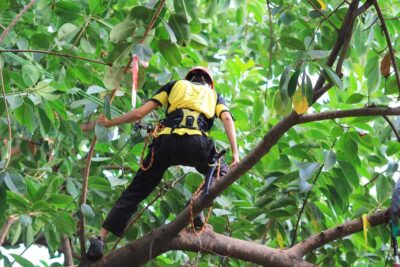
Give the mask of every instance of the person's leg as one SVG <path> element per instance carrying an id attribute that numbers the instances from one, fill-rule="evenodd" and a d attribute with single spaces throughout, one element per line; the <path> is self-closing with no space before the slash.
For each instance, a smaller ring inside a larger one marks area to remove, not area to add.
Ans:
<path id="1" fill-rule="evenodd" d="M 129 221 L 132 216 L 137 209 L 138 204 L 152 192 L 161 180 L 165 171 L 169 167 L 167 160 L 162 158 L 163 150 L 160 146 L 158 141 L 154 144 L 154 161 L 152 167 L 146 171 L 139 170 L 133 179 L 131 184 L 129 186 L 121 195 L 112 208 L 103 224 L 98 237 L 92 240 L 87 255 L 89 259 L 96 259 L 102 257 L 103 253 L 102 252 L 103 241 L 110 232 L 118 236 L 122 236 Z M 145 167 L 149 164 L 151 159 L 151 152 L 149 152 L 144 163 Z M 101 247 L 101 250 L 96 248 Z"/>

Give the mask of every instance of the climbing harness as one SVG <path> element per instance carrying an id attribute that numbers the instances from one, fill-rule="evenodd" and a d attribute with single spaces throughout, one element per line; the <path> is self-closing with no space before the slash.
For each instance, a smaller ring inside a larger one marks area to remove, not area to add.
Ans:
<path id="1" fill-rule="evenodd" d="M 163 123 L 166 127 L 171 128 L 170 133 L 173 133 L 175 129 L 183 128 L 200 131 L 205 136 L 212 126 L 212 122 L 206 118 L 203 114 L 199 112 L 194 110 L 181 108 L 169 113 Z"/>
<path id="2" fill-rule="evenodd" d="M 152 166 L 154 162 L 154 146 L 152 147 L 151 152 L 151 157 L 150 161 L 146 167 L 144 164 L 144 153 L 150 141 L 156 139 L 159 131 L 161 131 L 164 127 L 164 125 L 160 123 L 158 123 L 154 128 L 152 124 L 148 124 L 147 127 L 147 132 L 148 134 L 146 138 L 145 137 L 144 145 L 143 149 L 141 153 L 140 166 L 143 171 L 145 171 L 149 170 Z"/>

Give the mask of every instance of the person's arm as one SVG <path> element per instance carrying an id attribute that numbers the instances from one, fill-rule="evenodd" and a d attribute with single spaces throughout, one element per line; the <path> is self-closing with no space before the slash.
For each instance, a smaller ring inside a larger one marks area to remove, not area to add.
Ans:
<path id="1" fill-rule="evenodd" d="M 110 120 L 106 118 L 103 114 L 98 118 L 97 123 L 106 127 L 116 126 L 125 123 L 129 123 L 137 121 L 141 119 L 146 115 L 157 108 L 159 104 L 155 102 L 150 100 L 138 108 L 128 112 L 118 117 L 114 118 Z"/>
<path id="2" fill-rule="evenodd" d="M 236 134 L 234 122 L 232 117 L 230 113 L 228 112 L 222 112 L 220 116 L 220 118 L 223 123 L 225 130 L 226 133 L 229 140 L 232 151 L 232 154 L 233 158 L 230 167 L 235 167 L 239 162 L 239 156 L 236 139 Z"/>

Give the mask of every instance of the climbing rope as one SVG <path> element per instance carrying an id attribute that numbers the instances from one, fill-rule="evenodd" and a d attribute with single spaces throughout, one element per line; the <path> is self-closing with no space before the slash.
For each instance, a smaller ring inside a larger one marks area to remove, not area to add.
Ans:
<path id="1" fill-rule="evenodd" d="M 211 214 L 213 204 L 208 209 L 207 216 L 205 217 L 205 221 L 203 225 L 199 231 L 196 230 L 194 223 L 194 219 L 193 208 L 194 202 L 200 194 L 200 192 L 205 184 L 205 180 L 202 181 L 202 182 L 196 190 L 193 195 L 190 202 L 189 206 L 189 210 L 191 227 L 193 234 L 198 237 L 199 236 L 203 233 L 205 229 Z M 220 163 L 221 159 L 218 160 L 218 164 L 217 175 L 216 180 L 219 180 L 220 176 L 220 168 L 221 164 Z"/>
<path id="2" fill-rule="evenodd" d="M 162 124 L 158 123 L 155 127 L 154 129 L 150 130 L 148 128 L 148 135 L 145 139 L 144 145 L 143 149 L 141 153 L 140 166 L 143 171 L 145 171 L 149 170 L 152 166 L 154 162 L 154 146 L 152 147 L 151 152 L 151 158 L 149 164 L 146 166 L 144 166 L 144 153 L 150 141 L 156 139 L 157 137 L 158 132 L 162 130 L 164 127 Z"/>

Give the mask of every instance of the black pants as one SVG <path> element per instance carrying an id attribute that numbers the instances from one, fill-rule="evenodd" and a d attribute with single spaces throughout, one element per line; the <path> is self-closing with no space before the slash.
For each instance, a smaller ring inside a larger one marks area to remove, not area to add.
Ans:
<path id="1" fill-rule="evenodd" d="M 212 157 L 216 152 L 214 142 L 207 137 L 196 135 L 178 135 L 173 134 L 169 135 L 162 135 L 153 141 L 149 148 L 154 147 L 154 162 L 150 169 L 146 171 L 140 169 L 136 174 L 128 188 L 123 192 L 109 213 L 102 226 L 106 229 L 118 236 L 122 236 L 127 225 L 131 217 L 137 209 L 139 203 L 147 197 L 156 187 L 161 180 L 168 167 L 175 165 L 181 165 L 195 167 L 201 173 L 205 175 L 209 167 L 207 167 Z M 220 172 L 221 177 L 227 173 L 228 168 L 225 162 L 221 161 Z M 151 149 L 143 163 L 147 166 L 151 158 Z M 217 177 L 217 168 L 213 175 Z"/>

